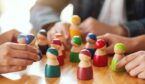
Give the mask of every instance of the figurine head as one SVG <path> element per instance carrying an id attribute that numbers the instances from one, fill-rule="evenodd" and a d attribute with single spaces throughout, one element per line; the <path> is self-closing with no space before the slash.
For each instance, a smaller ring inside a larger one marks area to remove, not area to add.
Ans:
<path id="1" fill-rule="evenodd" d="M 61 46 L 62 45 L 60 40 L 58 39 L 53 39 L 51 45 L 51 47 L 53 47 L 57 49 L 59 49 Z"/>
<path id="2" fill-rule="evenodd" d="M 80 24 L 81 20 L 81 18 L 77 15 L 73 15 L 71 19 L 71 21 L 72 23 L 77 25 Z"/>
<path id="3" fill-rule="evenodd" d="M 30 45 L 35 43 L 35 38 L 33 34 L 26 35 L 22 34 L 19 34 L 17 37 L 17 42 L 23 44 L 30 44 Z"/>
<path id="4" fill-rule="evenodd" d="M 46 30 L 42 29 L 38 32 L 37 37 L 37 39 L 42 40 L 47 40 L 47 34 Z"/>
<path id="5" fill-rule="evenodd" d="M 47 57 L 51 59 L 57 59 L 58 54 L 58 50 L 52 47 L 50 49 L 49 47 L 46 53 Z"/>
<path id="6" fill-rule="evenodd" d="M 25 35 L 23 34 L 19 34 L 17 37 L 17 42 L 21 44 L 25 44 Z"/>
<path id="7" fill-rule="evenodd" d="M 95 43 L 97 39 L 96 40 L 96 35 L 92 33 L 88 33 L 87 38 L 86 36 L 86 41 L 91 43 Z"/>
<path id="8" fill-rule="evenodd" d="M 101 39 L 98 39 L 96 42 L 96 48 L 98 49 L 102 49 L 106 48 L 106 44 L 105 40 Z"/>
<path id="9" fill-rule="evenodd" d="M 62 42 L 63 40 L 63 35 L 60 33 L 56 33 L 54 36 L 55 40 L 56 38 L 61 40 Z"/>
<path id="10" fill-rule="evenodd" d="M 115 44 L 114 48 L 114 52 L 117 54 L 121 54 L 125 53 L 126 49 L 125 45 L 122 43 L 119 43 Z"/>
<path id="11" fill-rule="evenodd" d="M 72 45 L 76 46 L 80 46 L 82 44 L 82 40 L 80 36 L 74 36 L 71 41 Z"/>
<path id="12" fill-rule="evenodd" d="M 79 56 L 80 60 L 87 61 L 89 61 L 91 58 L 91 54 L 87 49 L 83 49 L 82 51 L 81 49 Z"/>
<path id="13" fill-rule="evenodd" d="M 26 34 L 25 41 L 26 39 L 26 44 L 35 44 L 35 38 L 33 34 L 28 34 L 27 36 Z"/>

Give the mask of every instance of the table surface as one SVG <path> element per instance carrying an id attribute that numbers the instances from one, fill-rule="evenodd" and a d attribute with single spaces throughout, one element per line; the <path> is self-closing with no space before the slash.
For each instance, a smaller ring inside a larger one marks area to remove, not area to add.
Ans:
<path id="1" fill-rule="evenodd" d="M 39 62 L 37 62 L 27 68 L 28 69 L 22 72 L 25 73 L 23 72 L 27 73 L 25 74 L 19 79 L 15 80 L 9 79 L 3 76 L 0 77 L 0 84 L 145 84 L 145 80 L 143 80 L 133 77 L 129 76 L 128 73 L 125 72 L 121 73 L 116 73 L 111 71 L 109 67 L 110 67 L 111 57 L 109 57 L 109 65 L 106 67 L 94 67 L 93 65 L 93 80 L 84 81 L 80 80 L 77 80 L 76 73 L 76 71 L 78 64 L 74 63 L 70 63 L 69 60 L 69 53 L 67 53 L 67 57 L 65 59 L 65 65 L 61 67 L 61 77 L 57 78 L 45 78 L 44 73 L 44 68 L 46 61 L 46 56 L 43 56 L 43 59 Z M 11 77 L 14 78 L 16 77 Z"/>

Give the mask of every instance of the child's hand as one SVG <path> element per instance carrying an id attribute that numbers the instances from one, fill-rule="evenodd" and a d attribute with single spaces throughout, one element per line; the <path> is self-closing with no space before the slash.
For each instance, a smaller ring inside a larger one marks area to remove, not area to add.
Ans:
<path id="1" fill-rule="evenodd" d="M 28 45 L 22 44 L 20 44 L 8 42 L 6 43 L 5 43 L 1 45 L 0 46 L 0 54 L 1 52 L 0 59 L 0 73 L 4 73 L 18 71 L 25 69 L 26 67 L 39 59 L 38 55 L 36 54 L 38 53 L 37 49 L 34 48 Z"/>
<path id="2" fill-rule="evenodd" d="M 131 54 L 125 57 L 118 63 L 117 67 L 118 69 L 124 66 L 125 66 L 126 71 L 132 76 L 134 77 L 137 76 L 138 78 L 145 79 L 145 51 L 138 51 L 138 52 Z"/>

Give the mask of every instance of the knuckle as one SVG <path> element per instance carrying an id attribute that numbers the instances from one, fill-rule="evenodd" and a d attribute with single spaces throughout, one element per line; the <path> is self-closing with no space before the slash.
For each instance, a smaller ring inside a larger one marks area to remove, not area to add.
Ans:
<path id="1" fill-rule="evenodd" d="M 145 51 L 141 50 L 142 51 L 137 52 L 142 55 L 143 54 L 145 54 Z"/>
<path id="2" fill-rule="evenodd" d="M 111 35 L 110 33 L 105 33 L 107 34 L 103 35 L 107 37 Z"/>
<path id="3" fill-rule="evenodd" d="M 130 69 L 130 66 L 128 65 L 126 65 L 125 68 L 127 71 L 128 73 Z"/>
<path id="4" fill-rule="evenodd" d="M 135 76 L 136 76 L 134 71 L 130 71 L 129 74 L 134 77 Z"/>

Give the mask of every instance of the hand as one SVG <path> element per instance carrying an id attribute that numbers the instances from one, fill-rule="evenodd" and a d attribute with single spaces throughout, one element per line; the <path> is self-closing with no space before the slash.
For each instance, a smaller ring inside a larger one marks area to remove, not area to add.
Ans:
<path id="1" fill-rule="evenodd" d="M 82 22 L 80 26 L 81 28 L 80 29 L 83 36 L 84 38 L 87 34 L 87 33 L 91 32 L 97 35 L 102 35 L 106 33 L 111 33 L 119 35 L 127 36 L 127 31 L 126 33 L 125 29 L 120 26 L 112 26 L 102 23 L 91 17 L 87 18 L 84 22 Z"/>
<path id="2" fill-rule="evenodd" d="M 55 33 L 60 33 L 64 35 L 65 37 L 65 39 L 69 39 L 69 27 L 70 25 L 66 23 L 59 22 L 57 23 L 49 30 L 47 34 L 48 38 L 48 40 L 52 40 Z"/>
<path id="3" fill-rule="evenodd" d="M 113 34 L 107 33 L 107 34 L 100 36 L 97 37 L 99 40 L 100 38 L 106 40 L 107 44 L 107 49 L 106 50 L 107 54 L 112 54 L 115 52 L 113 50 L 115 49 L 113 49 L 115 44 L 119 42 L 124 43 L 126 47 L 127 48 L 126 53 L 130 53 L 136 51 L 136 41 L 134 39 L 121 36 Z"/>
<path id="4" fill-rule="evenodd" d="M 117 67 L 118 69 L 124 66 L 125 66 L 126 71 L 132 76 L 134 77 L 137 76 L 138 78 L 145 79 L 145 51 L 138 51 L 138 52 L 131 54 L 125 57 L 121 60 L 120 61 L 117 65 Z"/>
<path id="5" fill-rule="evenodd" d="M 9 31 L 8 31 L 2 34 L 3 38 L 5 38 L 7 42 L 17 42 L 16 38 L 17 40 L 17 35 L 21 33 L 20 32 L 14 29 Z"/>
<path id="6" fill-rule="evenodd" d="M 4 73 L 17 71 L 25 69 L 28 65 L 32 64 L 33 62 L 38 60 L 40 58 L 37 56 L 38 50 L 28 45 L 22 44 L 20 44 L 8 42 L 6 43 L 5 43 L 1 45 L 0 46 L 0 53 L 1 51 L 0 60 L 0 73 Z"/>

